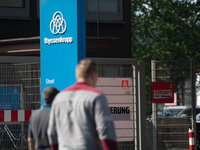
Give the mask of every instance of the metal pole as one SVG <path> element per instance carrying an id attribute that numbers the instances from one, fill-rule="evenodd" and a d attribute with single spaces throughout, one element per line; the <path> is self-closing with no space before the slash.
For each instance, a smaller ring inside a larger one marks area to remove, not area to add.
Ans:
<path id="1" fill-rule="evenodd" d="M 134 140 L 135 144 L 135 150 L 139 150 L 140 149 L 139 140 L 139 118 L 138 111 L 139 113 L 138 108 L 138 67 L 137 65 L 133 65 L 133 81 L 134 85 L 133 83 L 134 87 L 133 85 L 134 89 L 133 87 L 134 103 L 133 101 L 134 107 L 134 134 L 135 136 L 134 135 L 135 142 Z"/>
<path id="2" fill-rule="evenodd" d="M 23 139 L 24 133 L 24 122 L 21 122 L 21 149 L 25 148 L 24 147 L 24 143 Z M 21 106 L 21 110 L 24 110 L 24 105 L 23 92 L 23 85 L 21 85 L 20 88 L 20 92 Z"/>
<path id="3" fill-rule="evenodd" d="M 194 140 L 195 150 L 197 149 L 196 144 L 196 103 L 195 88 L 195 74 L 194 65 L 195 67 L 194 63 L 194 59 L 190 59 L 190 70 L 191 86 L 191 109 L 192 125 L 192 130 L 194 131 L 195 137 L 194 135 Z"/>
<path id="4" fill-rule="evenodd" d="M 97 0 L 97 37 L 99 37 L 99 0 Z"/>
<path id="5" fill-rule="evenodd" d="M 139 125 L 139 135 L 140 135 L 138 139 L 139 139 L 139 144 L 140 150 L 146 150 L 146 106 L 145 89 L 145 62 L 143 61 L 138 61 L 138 108 L 139 112 L 138 110 L 139 118 L 138 117 Z"/>
<path id="6" fill-rule="evenodd" d="M 153 150 L 157 150 L 157 112 L 156 103 L 152 103 L 152 123 L 153 127 L 152 125 L 153 131 L 152 129 L 153 134 L 152 143 L 153 144 L 152 147 Z M 152 77 L 151 75 L 152 81 L 152 82 L 156 82 L 156 72 L 155 68 L 156 70 L 155 60 L 152 60 L 151 63 L 151 69 Z"/>

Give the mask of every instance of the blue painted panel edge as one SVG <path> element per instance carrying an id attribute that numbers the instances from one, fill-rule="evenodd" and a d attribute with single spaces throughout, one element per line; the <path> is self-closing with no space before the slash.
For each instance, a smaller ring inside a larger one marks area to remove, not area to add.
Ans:
<path id="1" fill-rule="evenodd" d="M 78 21 L 78 41 L 79 39 L 78 44 L 78 60 L 84 59 L 86 58 L 86 23 L 85 19 L 86 21 L 85 16 L 85 0 L 78 0 L 77 4 L 78 6 L 77 5 L 78 11 L 77 13 L 78 17 L 77 15 Z M 85 38 L 83 38 L 84 36 Z"/>

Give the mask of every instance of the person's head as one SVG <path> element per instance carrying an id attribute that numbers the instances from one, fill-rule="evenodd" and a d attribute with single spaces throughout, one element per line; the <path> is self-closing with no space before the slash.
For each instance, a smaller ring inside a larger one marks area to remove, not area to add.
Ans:
<path id="1" fill-rule="evenodd" d="M 55 97 L 59 92 L 59 90 L 57 88 L 53 87 L 48 87 L 44 89 L 43 94 L 43 98 L 44 100 L 47 105 L 51 105 Z"/>
<path id="2" fill-rule="evenodd" d="M 98 77 L 97 73 L 96 64 L 89 59 L 85 59 L 80 61 L 79 62 L 76 67 L 76 74 L 77 82 L 85 82 L 94 87 L 96 86 L 96 84 Z"/>

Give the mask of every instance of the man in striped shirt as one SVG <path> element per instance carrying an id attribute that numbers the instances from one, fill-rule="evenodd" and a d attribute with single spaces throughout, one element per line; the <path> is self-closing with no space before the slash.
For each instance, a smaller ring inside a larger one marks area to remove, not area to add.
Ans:
<path id="1" fill-rule="evenodd" d="M 107 100 L 104 94 L 100 91 L 95 88 L 98 78 L 96 67 L 95 63 L 88 59 L 86 59 L 79 62 L 76 68 L 76 75 L 77 81 L 75 84 L 59 93 L 56 97 L 53 103 L 51 111 L 50 116 L 48 131 L 48 136 L 49 140 L 52 150 L 57 150 L 59 146 L 59 150 L 117 150 L 117 146 L 115 133 L 113 121 L 112 120 L 110 111 L 108 107 Z"/>

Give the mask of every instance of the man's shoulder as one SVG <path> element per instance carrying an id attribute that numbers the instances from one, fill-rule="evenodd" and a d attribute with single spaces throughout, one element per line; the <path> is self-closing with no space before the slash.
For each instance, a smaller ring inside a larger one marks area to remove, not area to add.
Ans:
<path id="1" fill-rule="evenodd" d="M 102 94 L 102 91 L 99 90 L 85 83 L 77 83 L 73 85 L 68 88 L 65 89 L 61 92 L 67 92 L 80 91 L 84 91 L 93 92 L 98 94 Z"/>
<path id="2" fill-rule="evenodd" d="M 50 113 L 50 109 L 37 109 L 36 112 L 35 110 L 31 116 L 31 118 L 35 118 L 40 117 L 42 116 L 44 111 L 49 111 Z"/>
<path id="3" fill-rule="evenodd" d="M 78 84 L 73 85 L 70 87 L 65 89 L 59 93 L 58 94 L 54 100 L 53 103 L 54 107 L 56 105 L 63 105 L 60 103 L 65 103 L 69 101 L 70 100 L 74 99 L 75 100 L 81 100 L 79 99 L 83 100 L 85 99 L 89 100 L 102 99 L 104 94 L 99 90 L 87 84 L 86 84 L 82 83 L 84 84 L 80 84 L 76 85 Z"/>

